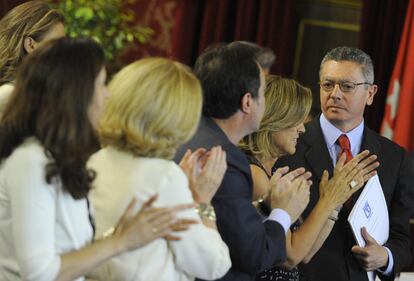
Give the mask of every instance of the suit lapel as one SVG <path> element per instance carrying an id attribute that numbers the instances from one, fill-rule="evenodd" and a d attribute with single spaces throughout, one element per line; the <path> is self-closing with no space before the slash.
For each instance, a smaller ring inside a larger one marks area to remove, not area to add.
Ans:
<path id="1" fill-rule="evenodd" d="M 374 154 L 378 156 L 379 158 L 380 147 L 380 143 L 374 132 L 372 130 L 365 126 L 364 129 L 363 138 L 362 140 L 360 152 L 364 151 L 365 150 L 369 150 L 370 154 Z M 352 198 L 353 206 L 357 200 L 362 192 L 364 188 L 365 187 L 360 188 L 357 192 L 356 191 Z"/>
<path id="2" fill-rule="evenodd" d="M 317 178 L 319 182 L 325 169 L 327 169 L 331 177 L 333 173 L 333 169 L 332 160 L 330 157 L 322 132 L 319 121 L 319 118 L 314 118 L 308 125 L 306 128 L 306 132 L 303 137 L 303 141 L 307 144 L 308 148 L 305 154 L 306 161 L 308 162 L 314 174 Z"/>
<path id="3" fill-rule="evenodd" d="M 364 129 L 363 139 L 361 145 L 361 152 L 364 150 L 369 150 L 371 154 L 376 154 L 378 157 L 380 150 L 380 143 L 376 135 L 372 130 L 365 126 Z"/>

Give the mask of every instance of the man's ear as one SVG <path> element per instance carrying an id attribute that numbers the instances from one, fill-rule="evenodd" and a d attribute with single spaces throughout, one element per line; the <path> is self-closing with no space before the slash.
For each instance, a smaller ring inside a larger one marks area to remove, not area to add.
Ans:
<path id="1" fill-rule="evenodd" d="M 370 106 L 373 102 L 374 97 L 377 92 L 378 88 L 378 86 L 374 84 L 370 86 L 369 85 L 368 94 L 368 99 L 367 97 L 366 105 Z"/>
<path id="2" fill-rule="evenodd" d="M 253 101 L 253 97 L 252 97 L 251 93 L 248 92 L 244 94 L 241 101 L 240 109 L 242 112 L 246 114 L 250 114 L 251 112 L 252 105 Z"/>
<path id="3" fill-rule="evenodd" d="M 23 43 L 25 51 L 29 54 L 34 51 L 34 50 L 36 47 L 36 41 L 31 37 L 25 37 Z"/>

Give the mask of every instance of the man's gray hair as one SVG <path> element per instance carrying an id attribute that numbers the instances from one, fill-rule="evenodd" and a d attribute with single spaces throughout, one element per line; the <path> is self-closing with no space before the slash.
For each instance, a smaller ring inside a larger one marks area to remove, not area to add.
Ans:
<path id="1" fill-rule="evenodd" d="M 374 82 L 374 71 L 373 64 L 372 60 L 368 54 L 357 48 L 350 47 L 344 46 L 340 46 L 342 47 L 337 47 L 329 51 L 324 57 L 320 65 L 319 75 L 320 77 L 322 67 L 326 62 L 331 60 L 339 62 L 344 61 L 348 61 L 353 62 L 360 65 L 362 73 L 365 79 L 365 82 L 373 84 Z"/>

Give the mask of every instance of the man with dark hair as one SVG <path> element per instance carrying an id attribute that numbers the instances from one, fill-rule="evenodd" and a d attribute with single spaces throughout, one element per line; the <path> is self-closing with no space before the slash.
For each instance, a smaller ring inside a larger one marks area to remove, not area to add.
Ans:
<path id="1" fill-rule="evenodd" d="M 198 58 L 195 67 L 195 72 L 201 82 L 203 90 L 203 115 L 198 130 L 193 138 L 178 151 L 175 159 L 180 159 L 187 149 L 194 150 L 201 147 L 208 149 L 219 144 L 226 152 L 227 170 L 223 180 L 217 192 L 212 201 L 217 219 L 217 225 L 219 232 L 229 248 L 232 262 L 232 269 L 220 280 L 249 281 L 254 280 L 255 274 L 286 260 L 285 234 L 292 222 L 296 220 L 309 201 L 309 173 L 304 173 L 304 169 L 298 169 L 287 174 L 287 168 L 279 170 L 271 180 L 272 190 L 267 200 L 272 209 L 268 218 L 264 219 L 256 210 L 252 204 L 252 180 L 249 164 L 244 153 L 237 146 L 240 140 L 246 135 L 258 129 L 265 107 L 264 89 L 265 84 L 263 71 L 250 49 L 242 45 L 229 45 L 221 44 L 208 49 Z M 211 215 L 206 218 L 215 218 Z M 209 207 L 204 209 L 213 209 Z"/>
<path id="2" fill-rule="evenodd" d="M 350 158 L 366 149 L 378 156 L 380 165 L 377 171 L 388 207 L 390 228 L 388 241 L 383 245 L 379 245 L 364 228 L 360 231 L 366 242 L 365 248 L 357 246 L 347 220 L 350 211 L 362 190 L 356 192 L 349 203 L 343 207 L 333 229 L 324 244 L 309 263 L 302 266 L 307 281 L 335 280 L 340 281 L 357 281 L 368 280 L 366 271 L 374 271 L 383 280 L 391 280 L 411 261 L 409 220 L 412 214 L 413 206 L 412 177 L 406 154 L 403 148 L 374 132 L 365 126 L 363 117 L 365 106 L 372 104 L 377 88 L 374 82 L 373 64 L 370 57 L 359 49 L 347 47 L 338 47 L 327 53 L 320 64 L 320 98 L 322 114 L 306 125 L 306 132 L 300 137 L 295 155 L 282 157 L 277 163 L 278 166 L 287 165 L 292 168 L 300 166 L 312 172 L 312 183 L 318 187 L 324 168 L 331 174 L 341 152 L 351 153 Z M 312 187 L 311 192 L 311 200 L 302 216 L 307 217 L 319 198 L 318 188 Z"/>
<path id="3" fill-rule="evenodd" d="M 270 72 L 270 70 L 276 59 L 276 56 L 274 52 L 270 48 L 264 47 L 259 46 L 258 44 L 246 41 L 236 41 L 231 43 L 230 42 L 230 47 L 233 47 L 238 45 L 242 45 L 246 48 L 250 50 L 253 54 L 257 62 L 262 68 L 265 74 L 268 75 Z"/>

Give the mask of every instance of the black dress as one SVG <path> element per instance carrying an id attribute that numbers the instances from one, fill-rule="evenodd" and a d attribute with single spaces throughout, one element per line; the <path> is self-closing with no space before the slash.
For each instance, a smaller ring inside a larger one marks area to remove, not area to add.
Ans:
<path id="1" fill-rule="evenodd" d="M 286 269 L 279 266 L 275 266 L 265 270 L 256 275 L 256 281 L 300 281 L 300 276 L 298 268 L 296 267 L 291 270 Z M 271 175 L 268 174 L 263 166 L 257 158 L 250 154 L 245 152 L 250 164 L 258 167 L 263 170 L 270 179 Z M 291 227 L 291 231 L 296 230 L 300 225 L 301 219 L 297 220 Z M 267 208 L 260 208 L 261 214 Z M 262 214 L 267 216 L 268 214 Z M 272 169 L 272 174 L 274 172 Z M 268 207 L 269 211 L 271 209 Z"/>

